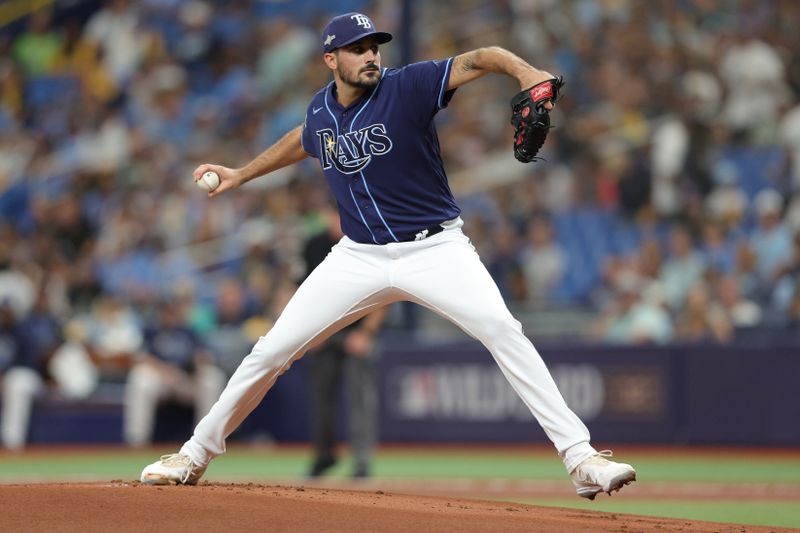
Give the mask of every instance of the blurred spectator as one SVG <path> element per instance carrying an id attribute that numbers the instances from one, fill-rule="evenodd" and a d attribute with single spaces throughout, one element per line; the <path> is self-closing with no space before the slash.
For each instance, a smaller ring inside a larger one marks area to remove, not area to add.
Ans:
<path id="1" fill-rule="evenodd" d="M 727 86 L 727 98 L 723 112 L 724 119 L 735 131 L 752 129 L 761 126 L 766 128 L 775 124 L 779 107 L 786 102 L 789 92 L 785 82 L 785 65 L 777 51 L 767 43 L 758 39 L 749 39 L 738 34 L 722 56 L 719 65 L 720 73 Z M 758 69 L 753 69 L 752 65 L 758 65 Z"/>
<path id="2" fill-rule="evenodd" d="M 187 326 L 185 305 L 178 301 L 162 301 L 154 318 L 145 329 L 142 353 L 135 356 L 135 362 L 128 376 L 125 393 L 123 434 L 125 442 L 133 447 L 151 443 L 155 426 L 155 419 L 158 405 L 164 400 L 171 399 L 194 406 L 195 424 L 203 417 L 220 396 L 226 382 L 225 375 L 215 364 L 213 356 L 204 346 L 195 332 Z"/>
<path id="3" fill-rule="evenodd" d="M 752 298 L 758 300 L 763 300 L 763 294 L 761 289 L 761 285 L 757 271 L 757 258 L 753 250 L 748 243 L 744 242 L 739 244 L 736 254 L 736 275 L 739 280 L 742 294 L 747 298 Z"/>
<path id="4" fill-rule="evenodd" d="M 740 178 L 738 172 L 732 164 L 721 163 L 714 168 L 714 185 L 705 201 L 705 207 L 710 218 L 721 225 L 728 231 L 740 228 L 747 212 L 748 200 L 746 195 L 738 183 Z"/>
<path id="5" fill-rule="evenodd" d="M 758 193 L 754 200 L 754 210 L 758 220 L 758 226 L 751 236 L 750 243 L 756 258 L 756 270 L 762 286 L 766 288 L 772 286 L 787 267 L 791 258 L 792 238 L 787 226 L 780 218 L 783 208 L 783 198 L 776 190 L 766 189 Z"/>
<path id="6" fill-rule="evenodd" d="M 526 242 L 523 246 L 520 255 L 520 261 L 527 289 L 527 298 L 529 302 L 543 302 L 547 300 L 551 292 L 561 279 L 568 267 L 567 256 L 565 252 L 556 240 L 554 227 L 551 218 L 547 215 L 538 215 L 533 218 L 528 228 Z"/>
<path id="7" fill-rule="evenodd" d="M 740 281 L 736 275 L 730 274 L 719 276 L 716 281 L 716 292 L 719 302 L 723 309 L 727 314 L 733 328 L 750 328 L 760 325 L 762 318 L 762 311 L 760 306 L 753 300 L 747 299 L 743 296 Z"/>
<path id="8" fill-rule="evenodd" d="M 109 73 L 114 81 L 119 85 L 125 84 L 138 66 L 150 41 L 151 36 L 143 28 L 138 14 L 134 5 L 128 0 L 110 0 L 88 20 L 85 31 L 86 37 L 91 44 L 99 49 L 105 71 Z"/>
<path id="9" fill-rule="evenodd" d="M 506 224 L 503 229 L 498 230 L 493 247 L 490 255 L 491 259 L 487 266 L 488 270 L 504 297 L 516 301 L 524 301 L 530 293 L 522 271 L 521 262 L 525 258 L 520 256 L 518 238 L 513 228 Z"/>
<path id="10" fill-rule="evenodd" d="M 663 307 L 652 301 L 641 297 L 646 288 L 644 282 L 635 272 L 627 271 L 616 277 L 616 296 L 601 313 L 599 318 L 592 327 L 592 335 L 599 338 L 615 343 L 645 344 L 650 343 L 663 344 L 671 340 L 673 336 L 673 326 L 669 315 Z"/>
<path id="11" fill-rule="evenodd" d="M 684 123 L 675 117 L 669 117 L 658 125 L 654 131 L 651 152 L 651 164 L 653 168 L 654 176 L 652 195 L 652 202 L 660 216 L 669 216 L 678 213 L 681 208 L 680 201 L 679 178 L 689 145 L 689 133 Z"/>
<path id="12" fill-rule="evenodd" d="M 221 367 L 230 375 L 236 370 L 244 354 L 249 353 L 252 346 L 259 336 L 269 329 L 269 325 L 254 338 L 249 332 L 248 321 L 253 316 L 245 289 L 239 280 L 232 278 L 227 278 L 220 281 L 217 285 L 214 312 L 213 328 L 206 337 L 206 341 L 209 347 L 216 356 Z"/>
<path id="13" fill-rule="evenodd" d="M 77 20 L 73 19 L 66 23 L 63 42 L 53 62 L 53 69 L 55 73 L 67 76 L 74 75 L 80 80 L 82 90 L 93 100 L 101 104 L 111 101 L 118 93 L 118 87 L 111 77 L 100 63 L 100 50 L 89 42 L 83 34 L 83 28 Z"/>
<path id="14" fill-rule="evenodd" d="M 644 152 L 640 150 L 629 150 L 625 147 L 619 147 L 624 149 L 624 152 L 613 154 L 614 164 L 611 171 L 616 175 L 619 198 L 619 207 L 625 215 L 635 216 L 644 208 L 649 208 L 652 192 L 652 179 L 649 166 L 646 165 Z"/>
<path id="15" fill-rule="evenodd" d="M 175 57 L 183 63 L 193 72 L 197 72 L 203 67 L 202 63 L 208 56 L 213 45 L 213 35 L 208 29 L 214 14 L 212 6 L 207 2 L 199 0 L 190 0 L 180 3 L 178 17 L 181 27 L 171 48 L 174 52 Z"/>
<path id="16" fill-rule="evenodd" d="M 135 100 L 130 105 L 137 114 L 142 133 L 152 142 L 162 142 L 179 149 L 184 149 L 184 143 L 189 137 L 191 125 L 194 119 L 192 110 L 186 94 L 187 88 L 187 73 L 182 65 L 171 63 L 163 63 L 155 66 L 145 73 L 141 73 L 134 87 Z"/>
<path id="17" fill-rule="evenodd" d="M 795 234 L 800 232 L 800 194 L 796 193 L 790 197 L 788 206 L 787 206 L 784 219 L 791 232 Z"/>
<path id="18" fill-rule="evenodd" d="M 713 222 L 707 222 L 703 225 L 702 232 L 702 247 L 703 261 L 707 269 L 712 272 L 719 274 L 728 274 L 734 271 L 735 265 L 735 246 L 728 237 L 725 228 L 720 224 Z"/>
<path id="19" fill-rule="evenodd" d="M 25 317 L 32 307 L 35 299 L 36 291 L 36 286 L 29 276 L 23 272 L 13 264 L 12 257 L 12 250 L 8 248 L 6 243 L 0 241 L 0 301 L 11 308 L 17 317 Z"/>
<path id="20" fill-rule="evenodd" d="M 797 105 L 785 113 L 780 125 L 780 139 L 788 152 L 790 180 L 791 189 L 794 193 L 800 190 L 800 105 Z"/>
<path id="21" fill-rule="evenodd" d="M 13 46 L 13 54 L 15 59 L 20 65 L 25 73 L 31 75 L 37 75 L 46 74 L 52 71 L 62 42 L 62 37 L 52 27 L 52 11 L 48 9 L 40 9 L 33 12 L 29 18 L 27 30 L 16 39 Z"/>
<path id="22" fill-rule="evenodd" d="M 0 58 L 0 133 L 4 134 L 0 140 L 0 148 L 5 152 L 15 145 L 28 145 L 32 144 L 31 140 L 24 135 L 10 136 L 10 134 L 16 132 L 23 122 L 25 109 L 24 94 L 24 78 L 18 66 L 8 58 Z M 8 165 L 8 160 L 4 160 L 0 175 L 0 192 L 4 190 L 17 177 L 12 171 L 22 172 L 21 165 Z"/>
<path id="23" fill-rule="evenodd" d="M 778 274 L 778 278 L 771 296 L 770 302 L 773 313 L 780 315 L 784 315 L 788 312 L 795 294 L 800 290 L 800 231 L 794 233 L 792 240 L 793 245 L 791 253 L 791 258 L 786 267 Z"/>
<path id="24" fill-rule="evenodd" d="M 35 399 L 44 392 L 49 376 L 47 370 L 48 362 L 60 344 L 61 340 L 61 326 L 56 316 L 50 311 L 47 296 L 44 291 L 40 291 L 31 313 L 24 320 L 18 320 L 14 315 L 13 308 L 7 303 L 0 303 L 0 372 L 6 369 L 2 378 L 2 409 L 0 420 L 3 445 L 10 449 L 20 449 L 26 444 L 31 415 Z"/>
<path id="25" fill-rule="evenodd" d="M 669 234 L 669 255 L 662 267 L 659 278 L 667 303 L 672 310 L 680 310 L 690 289 L 702 276 L 705 266 L 701 253 L 694 247 L 691 234 L 685 227 L 679 225 L 672 228 Z"/>
<path id="26" fill-rule="evenodd" d="M 719 144 L 718 133 L 715 128 L 722 102 L 723 90 L 718 81 L 711 72 L 703 71 L 691 71 L 684 76 L 682 82 L 682 95 L 684 100 L 673 99 L 672 104 L 682 111 L 682 119 L 687 128 L 688 137 L 683 171 L 690 191 L 706 196 L 714 185 L 714 161 L 718 156 Z"/>
<path id="27" fill-rule="evenodd" d="M 18 449 L 24 446 L 26 440 L 33 398 L 40 387 L 41 380 L 36 370 L 38 363 L 33 357 L 29 338 L 9 302 L 5 300 L 0 302 L 0 378 L 2 378 L 2 412 L 0 412 L 0 434 L 4 446 L 10 449 Z"/>
<path id="28" fill-rule="evenodd" d="M 691 287 L 687 295 L 685 304 L 679 312 L 676 320 L 675 339 L 680 341 L 725 343 L 731 340 L 733 332 L 731 321 L 722 306 L 712 300 L 710 291 L 705 283 L 701 281 Z"/>
<path id="29" fill-rule="evenodd" d="M 62 326 L 60 319 L 53 309 L 52 301 L 48 292 L 48 283 L 43 283 L 40 287 L 33 308 L 24 321 L 24 326 L 29 335 L 32 357 L 42 363 L 38 369 L 42 372 L 43 376 L 48 377 L 45 368 L 59 346 L 63 343 Z"/>
<path id="30" fill-rule="evenodd" d="M 288 19 L 277 19 L 267 24 L 263 24 L 260 31 L 263 45 L 257 63 L 256 74 L 259 90 L 263 98 L 272 98 L 283 86 L 297 84 L 303 72 L 297 66 L 307 63 L 317 49 L 317 38 L 316 33 L 305 27 L 294 24 Z"/>
<path id="31" fill-rule="evenodd" d="M 119 386 L 125 382 L 135 356 L 139 353 L 142 343 L 142 331 L 138 317 L 130 307 L 117 298 L 106 295 L 95 299 L 89 314 L 77 317 L 65 325 L 65 341 L 54 354 L 49 366 L 49 370 L 62 393 L 68 398 L 87 398 L 107 384 Z"/>
<path id="32" fill-rule="evenodd" d="M 641 245 L 638 251 L 637 258 L 637 268 L 640 275 L 648 282 L 655 282 L 658 278 L 663 266 L 664 260 L 662 247 L 656 238 L 647 238 Z"/>
<path id="33" fill-rule="evenodd" d="M 46 218 L 40 221 L 40 231 L 49 233 L 53 240 L 53 244 L 58 247 L 60 254 L 68 261 L 74 261 L 91 253 L 91 247 L 93 246 L 96 233 L 90 222 L 82 211 L 79 199 L 69 194 L 66 194 L 49 203 L 46 210 Z"/>

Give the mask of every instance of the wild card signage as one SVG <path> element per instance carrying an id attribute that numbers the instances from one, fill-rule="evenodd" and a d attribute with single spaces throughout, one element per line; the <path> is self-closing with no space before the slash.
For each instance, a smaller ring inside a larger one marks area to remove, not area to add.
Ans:
<path id="1" fill-rule="evenodd" d="M 792 350 L 737 349 L 708 346 L 652 347 L 584 346 L 539 348 L 565 400 L 589 427 L 595 441 L 622 442 L 785 444 L 800 443 L 800 402 L 789 400 L 800 388 L 800 357 L 792 356 Z M 547 440 L 545 435 L 489 355 L 479 344 L 466 343 L 453 346 L 386 350 L 380 360 L 381 437 L 382 441 L 506 442 Z M 761 392 L 754 396 L 754 379 Z"/>

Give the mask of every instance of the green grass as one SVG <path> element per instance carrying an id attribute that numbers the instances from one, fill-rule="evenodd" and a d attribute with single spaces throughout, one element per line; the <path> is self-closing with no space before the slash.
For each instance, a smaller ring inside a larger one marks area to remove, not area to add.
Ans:
<path id="1" fill-rule="evenodd" d="M 439 479 L 469 478 L 480 479 L 502 478 L 559 480 L 564 478 L 564 469 L 554 453 L 534 451 L 529 453 L 485 450 L 460 450 L 411 448 L 382 450 L 377 456 L 373 472 L 377 477 Z M 650 454 L 628 454 L 620 459 L 636 465 L 639 481 L 680 482 L 764 483 L 800 484 L 800 456 L 775 458 L 750 456 L 736 458 L 729 455 L 700 457 L 668 456 L 661 457 Z M 159 454 L 171 451 L 167 448 L 148 452 L 134 452 L 110 449 L 74 452 L 60 450 L 51 454 L 40 453 L 13 455 L 0 455 L 0 482 L 26 475 L 59 476 L 82 475 L 103 478 L 107 476 L 134 477 L 144 464 L 154 461 Z M 251 449 L 235 448 L 211 464 L 209 474 L 220 476 L 249 476 L 255 479 L 302 476 L 308 467 L 308 451 L 304 448 Z M 332 471 L 333 476 L 348 476 L 350 464 L 345 460 Z"/>
<path id="2" fill-rule="evenodd" d="M 459 477 L 482 478 L 535 479 L 564 479 L 564 469 L 555 454 L 521 454 L 491 455 L 484 452 L 477 456 L 467 452 L 430 452 L 424 455 L 398 452 L 381 453 L 376 470 L 382 475 L 393 477 L 455 478 Z M 762 482 L 800 484 L 800 456 L 793 459 L 777 459 L 753 457 L 737 458 L 709 456 L 695 459 L 683 457 L 665 458 L 634 454 L 624 456 L 619 459 L 635 465 L 640 480 L 666 481 L 731 482 Z"/>
<path id="3" fill-rule="evenodd" d="M 416 448 L 385 448 L 380 451 L 373 466 L 373 473 L 377 479 L 420 479 L 441 480 L 454 479 L 562 480 L 567 483 L 562 465 L 554 453 L 540 449 L 521 451 L 516 449 Z M 800 486 L 800 454 L 784 454 L 776 458 L 749 453 L 737 456 L 735 452 L 690 454 L 623 453 L 621 459 L 636 465 L 639 482 L 697 482 L 731 484 L 766 483 Z M 518 502 L 593 510 L 703 520 L 800 528 L 800 507 L 797 502 L 770 500 L 693 500 L 625 498 L 624 493 L 610 498 L 600 495 L 594 503 L 579 499 L 514 499 Z M 108 449 L 71 451 L 67 449 L 20 454 L 0 454 L 0 483 L 18 482 L 135 480 L 143 466 L 155 460 L 159 454 L 174 451 L 166 447 L 145 452 Z M 233 450 L 211 464 L 206 477 L 212 479 L 263 482 L 296 479 L 299 484 L 309 465 L 309 450 L 303 447 L 249 448 L 234 445 Z M 349 476 L 352 464 L 345 459 L 331 471 L 332 478 L 343 478 Z"/>
<path id="4" fill-rule="evenodd" d="M 740 483 L 745 482 L 763 482 L 800 484 L 800 456 L 793 459 L 782 458 L 778 459 L 753 456 L 731 458 L 727 455 L 722 457 L 705 456 L 697 458 L 676 457 L 670 458 L 660 458 L 649 456 L 638 457 L 634 455 L 624 457 L 624 461 L 634 464 L 641 479 L 651 479 L 659 481 L 691 481 Z"/>
<path id="5" fill-rule="evenodd" d="M 515 499 L 518 503 L 573 508 L 609 512 L 721 522 L 799 528 L 800 524 L 800 511 L 796 502 L 747 501 L 728 501 L 724 500 L 706 501 L 666 500 L 643 500 L 627 501 L 622 497 L 603 498 L 599 497 L 593 502 L 584 502 L 569 500 L 537 499 Z"/>

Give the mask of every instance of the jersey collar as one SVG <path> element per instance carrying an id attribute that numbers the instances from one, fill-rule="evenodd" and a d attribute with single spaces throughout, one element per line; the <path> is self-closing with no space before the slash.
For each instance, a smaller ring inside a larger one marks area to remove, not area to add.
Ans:
<path id="1" fill-rule="evenodd" d="M 381 68 L 380 71 L 381 76 L 380 76 L 378 84 L 370 90 L 366 91 L 348 106 L 345 108 L 339 103 L 336 97 L 336 84 L 334 80 L 330 82 L 325 93 L 326 98 L 328 98 L 328 104 L 331 109 L 335 109 L 338 111 L 346 111 L 357 107 L 370 98 L 373 93 L 377 88 L 382 80 L 386 68 Z"/>

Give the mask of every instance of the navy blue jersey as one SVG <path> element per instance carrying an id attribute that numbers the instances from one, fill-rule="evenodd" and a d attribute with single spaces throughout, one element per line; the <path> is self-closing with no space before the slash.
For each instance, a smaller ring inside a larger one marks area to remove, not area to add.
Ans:
<path id="1" fill-rule="evenodd" d="M 12 326 L 0 326 L 0 372 L 4 371 L 13 366 L 24 366 L 32 368 L 36 368 L 36 362 L 31 356 L 30 342 L 26 331 L 19 323 Z"/>
<path id="2" fill-rule="evenodd" d="M 181 368 L 188 370 L 192 368 L 196 353 L 204 347 L 197 335 L 190 328 L 183 326 L 172 327 L 146 328 L 144 336 L 144 344 L 147 351 L 156 358 Z"/>
<path id="3" fill-rule="evenodd" d="M 343 232 L 356 242 L 379 244 L 411 240 L 422 230 L 458 216 L 460 212 L 448 184 L 441 157 L 438 139 L 433 119 L 436 113 L 447 105 L 455 90 L 445 91 L 453 58 L 441 61 L 430 61 L 412 64 L 400 69 L 383 68 L 379 84 L 345 109 L 335 98 L 333 81 L 314 96 L 308 108 L 302 134 L 302 144 L 305 151 L 319 160 L 325 176 L 338 203 Z"/>

